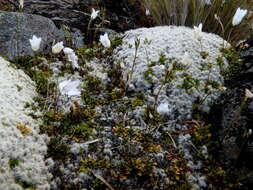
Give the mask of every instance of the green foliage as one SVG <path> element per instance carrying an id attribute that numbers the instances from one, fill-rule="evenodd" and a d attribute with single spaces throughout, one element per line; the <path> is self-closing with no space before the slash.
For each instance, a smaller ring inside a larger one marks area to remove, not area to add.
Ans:
<path id="1" fill-rule="evenodd" d="M 161 123 L 163 121 L 163 117 L 161 117 L 159 113 L 158 114 L 154 106 L 149 106 L 145 108 L 144 116 L 143 120 L 144 118 L 144 121 L 149 125 L 147 126 L 153 127 L 158 126 L 160 122 Z"/>
<path id="2" fill-rule="evenodd" d="M 18 166 L 20 161 L 16 159 L 10 159 L 9 162 L 9 166 L 12 170 L 13 169 Z"/>
<path id="3" fill-rule="evenodd" d="M 185 73 L 184 76 L 183 84 L 181 85 L 178 86 L 182 88 L 183 88 L 187 91 L 188 91 L 192 88 L 194 88 L 198 89 L 200 85 L 200 81 L 198 79 L 194 79 L 190 74 Z"/>
<path id="4" fill-rule="evenodd" d="M 46 96 L 48 91 L 48 89 L 52 89 L 54 88 L 56 84 L 52 82 L 49 81 L 49 79 L 52 75 L 52 73 L 48 67 L 48 66 L 40 64 L 41 60 L 40 61 L 40 57 L 24 56 L 19 56 L 21 57 L 16 57 L 11 61 L 14 65 L 16 67 L 19 69 L 21 69 L 35 82 L 36 88 L 38 93 L 44 96 Z"/>
<path id="5" fill-rule="evenodd" d="M 223 76 L 227 77 L 231 77 L 235 75 L 243 69 L 244 63 L 240 58 L 239 56 L 239 52 L 237 51 L 233 48 L 228 48 L 230 49 L 223 49 L 221 50 L 222 54 L 226 59 L 228 62 L 228 68 L 224 71 L 222 73 Z M 217 60 L 218 65 L 224 66 L 223 59 L 220 57 L 218 57 Z"/>
<path id="6" fill-rule="evenodd" d="M 79 170 L 81 172 L 85 172 L 90 169 L 108 169 L 110 166 L 110 162 L 108 160 L 102 159 L 96 160 L 98 159 L 90 158 L 84 158 L 81 160 L 81 164 L 82 164 Z"/>
<path id="7" fill-rule="evenodd" d="M 31 183 L 33 182 L 29 182 L 20 180 L 20 181 L 15 182 L 20 185 L 23 189 L 36 190 L 36 188 L 34 184 Z"/>
<path id="8" fill-rule="evenodd" d="M 253 6 L 253 2 L 242 0 L 228 0 L 224 1 L 218 0 L 210 0 L 212 5 L 205 4 L 203 0 L 163 0 L 145 0 L 141 3 L 149 9 L 154 20 L 157 25 L 178 25 L 189 26 L 191 27 L 198 24 L 203 23 L 203 30 L 207 32 L 215 33 L 223 37 L 233 43 L 246 38 L 251 34 L 251 30 L 250 26 L 253 22 L 253 18 L 249 16 L 239 25 L 235 27 L 232 26 L 232 19 L 238 7 L 246 9 L 251 10 Z M 215 14 L 220 18 L 220 22 L 215 19 Z M 222 24 L 222 27 L 219 25 Z"/>
<path id="9" fill-rule="evenodd" d="M 58 160 L 63 161 L 69 158 L 71 158 L 70 149 L 68 145 L 59 138 L 51 138 L 49 143 L 48 144 L 47 157 L 51 157 L 55 160 Z"/>

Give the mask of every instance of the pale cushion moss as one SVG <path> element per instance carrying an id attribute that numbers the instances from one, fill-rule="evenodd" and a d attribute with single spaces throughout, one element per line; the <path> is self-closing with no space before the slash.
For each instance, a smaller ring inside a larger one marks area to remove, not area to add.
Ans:
<path id="1" fill-rule="evenodd" d="M 226 69 L 227 63 L 222 67 L 218 65 L 216 60 L 221 54 L 220 50 L 225 47 L 229 47 L 229 44 L 220 37 L 216 35 L 202 32 L 196 35 L 197 31 L 187 27 L 164 26 L 149 28 L 143 28 L 127 31 L 123 40 L 123 45 L 117 48 L 114 53 L 114 58 L 121 63 L 123 74 L 123 80 L 128 84 L 128 89 L 131 90 L 145 93 L 151 105 L 155 103 L 158 107 L 161 104 L 168 104 L 167 115 L 170 119 L 183 120 L 192 118 L 192 112 L 194 104 L 198 100 L 203 111 L 208 111 L 211 103 L 219 97 L 220 93 L 219 89 L 223 84 L 224 79 L 220 72 Z M 139 39 L 140 43 L 136 53 L 136 43 Z M 164 76 L 168 70 L 172 70 L 167 73 L 167 77 Z M 197 37 L 201 34 L 201 38 Z M 133 66 L 133 61 L 135 65 Z"/>
<path id="2" fill-rule="evenodd" d="M 0 57 L 0 78 L 1 76 L 0 85 L 0 126 L 0 189 L 10 190 L 8 189 L 16 190 L 23 189 L 24 186 L 43 190 L 51 189 L 50 188 L 49 182 L 52 177 L 48 170 L 48 167 L 45 162 L 45 156 L 47 152 L 47 145 L 48 137 L 44 135 L 39 135 L 39 122 L 30 117 L 28 113 L 32 111 L 25 108 L 26 103 L 33 103 L 33 98 L 37 95 L 34 84 L 28 76 L 23 71 L 12 68 L 9 63 Z"/>

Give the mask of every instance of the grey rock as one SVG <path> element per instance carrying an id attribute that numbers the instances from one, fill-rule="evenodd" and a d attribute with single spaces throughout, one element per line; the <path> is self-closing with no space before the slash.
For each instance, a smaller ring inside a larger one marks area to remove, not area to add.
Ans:
<path id="1" fill-rule="evenodd" d="M 58 29 L 53 22 L 49 19 L 38 15 L 34 15 L 22 13 L 10 12 L 0 11 L 0 26 L 1 24 L 0 33 L 0 55 L 5 56 L 11 59 L 16 56 L 27 55 L 34 55 L 30 45 L 29 39 L 31 39 L 33 35 L 35 35 L 42 38 L 42 42 L 41 44 L 40 51 L 47 52 L 51 51 L 51 47 L 54 40 L 57 41 L 65 40 L 64 32 Z M 77 33 L 73 36 L 74 44 L 78 47 L 82 46 L 82 40 L 76 36 L 81 36 Z"/>

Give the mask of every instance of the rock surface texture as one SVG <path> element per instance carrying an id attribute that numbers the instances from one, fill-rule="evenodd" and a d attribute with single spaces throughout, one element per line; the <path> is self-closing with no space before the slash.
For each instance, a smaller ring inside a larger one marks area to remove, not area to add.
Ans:
<path id="1" fill-rule="evenodd" d="M 35 35 L 42 38 L 42 42 L 41 45 L 40 50 L 46 50 L 51 51 L 51 46 L 54 40 L 57 42 L 65 39 L 64 32 L 59 30 L 50 19 L 41 16 L 28 14 L 0 11 L 0 26 L 1 24 L 0 33 L 0 51 L 2 56 L 6 56 L 12 58 L 16 56 L 25 55 L 32 55 L 33 53 L 30 44 L 29 39 L 31 39 L 33 35 Z M 74 43 L 77 47 L 82 45 L 82 42 L 77 40 L 76 42 L 74 39 Z"/>
<path id="2" fill-rule="evenodd" d="M 252 60 L 253 54 L 253 42 L 252 38 L 246 42 L 248 47 L 240 52 L 240 58 L 243 59 L 244 64 L 242 69 L 237 72 L 235 76 L 225 81 L 225 85 L 227 88 L 226 93 L 221 97 L 220 104 L 214 107 L 211 113 L 210 119 L 214 123 L 211 125 L 216 126 L 216 131 L 219 136 L 221 147 L 219 154 L 220 158 L 228 168 L 233 168 L 240 176 L 244 176 L 243 185 L 242 183 L 240 189 L 247 190 L 251 190 L 253 183 L 253 169 L 252 164 L 253 148 L 253 137 L 252 132 L 253 128 L 252 124 L 253 112 L 253 102 L 251 98 L 245 101 L 245 88 L 252 92 L 253 90 L 253 64 Z"/>
<path id="3" fill-rule="evenodd" d="M 46 142 L 48 141 L 48 137 L 39 134 L 39 123 L 29 116 L 29 111 L 24 108 L 27 103 L 33 103 L 33 98 L 36 94 L 35 88 L 33 83 L 27 75 L 25 75 L 23 71 L 14 69 L 15 68 L 10 67 L 9 63 L 0 57 L 0 74 L 1 78 L 0 83 L 0 129 L 0 189 L 11 190 L 18 190 L 23 189 L 21 185 L 32 187 L 37 187 L 38 189 L 45 190 L 49 189 L 49 182 L 51 176 L 45 163 L 44 157 L 47 151 L 47 147 Z"/>
<path id="4" fill-rule="evenodd" d="M 127 31 L 123 40 L 123 46 L 117 49 L 115 53 L 115 59 L 122 62 L 124 82 L 129 84 L 129 90 L 140 92 L 144 92 L 149 98 L 149 103 L 159 105 L 167 110 L 165 115 L 172 119 L 177 119 L 182 120 L 187 119 L 191 119 L 194 104 L 197 100 L 203 111 L 208 111 L 211 103 L 218 98 L 219 94 L 218 86 L 222 86 L 223 78 L 220 72 L 227 66 L 221 67 L 217 64 L 216 59 L 221 55 L 220 50 L 224 41 L 216 35 L 197 31 L 185 27 L 163 26 L 165 27 L 143 28 Z M 136 48 L 139 39 L 141 44 Z"/>

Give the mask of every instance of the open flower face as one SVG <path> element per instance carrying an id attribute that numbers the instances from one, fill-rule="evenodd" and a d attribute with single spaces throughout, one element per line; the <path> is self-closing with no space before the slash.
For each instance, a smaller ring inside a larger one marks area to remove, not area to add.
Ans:
<path id="1" fill-rule="evenodd" d="M 245 10 L 238 8 L 233 18 L 232 23 L 233 26 L 240 24 L 243 18 L 244 18 L 248 11 L 246 10 Z"/>
<path id="2" fill-rule="evenodd" d="M 81 94 L 80 88 L 79 90 L 78 87 L 80 84 L 80 80 L 76 79 L 78 80 L 71 81 L 73 80 L 68 80 L 62 81 L 59 85 L 59 89 L 61 94 L 66 95 L 70 97 L 71 96 L 80 96 Z"/>
<path id="3" fill-rule="evenodd" d="M 64 47 L 63 44 L 62 40 L 61 42 L 56 43 L 53 47 L 52 45 L 52 52 L 53 54 L 57 54 L 61 52 Z"/>
<path id="4" fill-rule="evenodd" d="M 109 48 L 111 45 L 111 43 L 108 37 L 108 35 L 106 32 L 104 35 L 100 35 L 100 39 L 99 40 L 102 44 L 104 47 Z"/>
<path id="5" fill-rule="evenodd" d="M 96 11 L 93 7 L 92 9 L 91 18 L 92 20 L 96 18 L 98 16 L 99 12 L 99 10 Z"/>
<path id="6" fill-rule="evenodd" d="M 34 50 L 35 52 L 39 50 L 41 42 L 42 39 L 37 37 L 38 36 L 33 35 L 32 39 L 29 39 L 33 52 Z"/>

